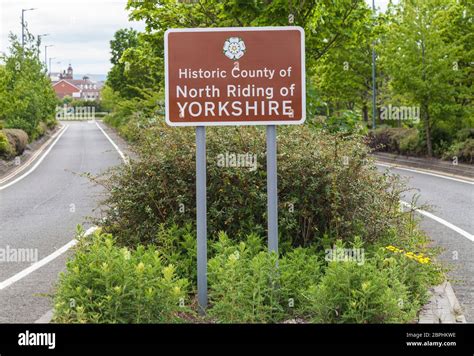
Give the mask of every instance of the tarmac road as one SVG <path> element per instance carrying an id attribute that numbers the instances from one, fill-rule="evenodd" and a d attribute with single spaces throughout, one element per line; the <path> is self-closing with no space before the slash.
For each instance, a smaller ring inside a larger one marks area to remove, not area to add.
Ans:
<path id="1" fill-rule="evenodd" d="M 38 261 L 55 252 L 73 239 L 76 225 L 85 223 L 86 217 L 94 214 L 101 191 L 86 178 L 78 174 L 86 172 L 96 174 L 123 162 L 116 149 L 94 122 L 64 122 L 68 126 L 37 168 L 24 178 L 11 185 L 17 177 L 0 185 L 0 258 L 2 250 L 23 248 L 38 252 Z M 31 273 L 22 275 L 12 284 L 4 284 L 12 277 L 25 272 L 32 262 L 0 261 L 0 323 L 33 323 L 52 308 L 51 299 L 46 295 L 51 294 L 59 272 L 63 270 L 69 251 Z M 409 186 L 417 189 L 420 196 L 418 203 L 427 203 L 433 206 L 432 213 L 468 233 L 471 238 L 474 231 L 474 184 L 393 168 L 391 172 L 410 178 Z M 474 321 L 474 241 L 431 218 L 423 217 L 422 226 L 436 244 L 445 249 L 441 258 L 450 263 L 454 268 L 449 275 L 468 322 Z M 401 198 L 410 203 L 412 192 Z M 109 132 L 115 142 L 121 140 Z M 387 167 L 379 167 L 379 171 L 385 171 Z"/>
<path id="2" fill-rule="evenodd" d="M 431 207 L 429 212 L 465 231 L 472 237 L 474 233 L 474 184 L 467 181 L 463 183 L 463 179 L 457 180 L 439 177 L 419 172 L 414 172 L 402 169 L 390 168 L 390 172 L 409 179 L 408 186 L 414 189 L 403 196 L 402 200 L 410 203 L 414 193 L 419 195 L 416 206 L 428 203 Z M 467 322 L 474 322 L 474 241 L 433 219 L 422 215 L 421 227 L 431 238 L 436 246 L 440 246 L 443 250 L 440 259 L 450 264 L 452 269 L 448 274 L 456 295 L 463 309 Z M 379 171 L 386 171 L 386 167 L 379 166 Z"/>
<path id="3" fill-rule="evenodd" d="M 68 127 L 42 161 L 33 172 L 16 183 L 5 188 L 0 187 L 0 248 L 10 253 L 15 249 L 27 249 L 31 254 L 27 261 L 0 261 L 0 323 L 19 322 L 34 322 L 52 307 L 51 300 L 46 295 L 51 293 L 53 284 L 57 279 L 58 273 L 63 270 L 68 253 L 63 254 L 44 266 L 7 287 L 1 288 L 3 282 L 31 265 L 37 252 L 37 259 L 41 260 L 69 242 L 74 238 L 76 224 L 83 224 L 88 216 L 92 216 L 100 195 L 100 188 L 92 184 L 87 178 L 79 175 L 86 172 L 97 174 L 112 166 L 123 163 L 120 156 L 110 142 L 93 121 L 63 123 Z"/>

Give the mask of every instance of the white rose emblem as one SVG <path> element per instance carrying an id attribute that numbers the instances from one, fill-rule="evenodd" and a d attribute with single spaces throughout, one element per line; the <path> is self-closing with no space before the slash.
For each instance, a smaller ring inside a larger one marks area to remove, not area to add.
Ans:
<path id="1" fill-rule="evenodd" d="M 241 38 L 235 37 L 230 37 L 225 41 L 223 49 L 223 52 L 225 56 L 232 60 L 237 60 L 241 58 L 245 53 L 246 49 L 245 44 Z"/>

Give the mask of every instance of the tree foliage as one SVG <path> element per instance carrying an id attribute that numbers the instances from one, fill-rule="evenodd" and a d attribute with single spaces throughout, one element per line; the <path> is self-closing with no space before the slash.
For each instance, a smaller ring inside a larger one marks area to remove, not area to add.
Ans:
<path id="1" fill-rule="evenodd" d="M 309 124 L 335 129 L 335 122 L 347 127 L 347 117 L 358 124 L 353 127 L 360 127 L 361 122 L 370 127 L 372 112 L 372 48 L 376 49 L 377 85 L 377 125 L 416 127 L 419 131 L 416 152 L 440 156 L 445 152 L 454 150 L 459 130 L 474 126 L 474 116 L 472 108 L 472 87 L 473 25 L 472 8 L 466 0 L 402 0 L 396 5 L 390 4 L 386 13 L 373 13 L 364 0 L 304 0 L 251 1 L 247 0 L 201 0 L 197 1 L 149 0 L 138 1 L 128 0 L 129 19 L 145 22 L 145 31 L 137 33 L 131 30 L 119 30 L 112 42 L 112 69 L 109 74 L 108 84 L 117 110 L 113 120 L 121 125 L 134 120 L 142 122 L 144 118 L 162 119 L 164 76 L 164 32 L 169 28 L 214 27 L 281 26 L 296 25 L 304 28 L 306 41 L 307 97 L 307 115 Z M 388 105 L 417 107 L 421 117 L 402 122 L 398 119 L 386 120 L 379 115 Z"/>
<path id="2" fill-rule="evenodd" d="M 51 126 L 55 124 L 55 110 L 57 103 L 56 96 L 42 64 L 38 57 L 38 45 L 33 36 L 27 34 L 27 39 L 23 48 L 15 35 L 10 35 L 10 46 L 8 55 L 3 55 L 0 59 L 4 64 L 0 66 L 0 121 L 3 121 L 6 128 L 24 129 L 32 140 L 44 131 L 44 124 Z"/>

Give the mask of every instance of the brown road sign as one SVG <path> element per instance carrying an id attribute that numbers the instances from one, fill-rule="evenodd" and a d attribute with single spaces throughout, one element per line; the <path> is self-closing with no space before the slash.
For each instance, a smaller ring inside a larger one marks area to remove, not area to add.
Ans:
<path id="1" fill-rule="evenodd" d="M 259 27 L 255 28 L 218 28 L 170 29 L 165 32 L 165 74 L 166 122 L 172 126 L 243 125 L 259 125 L 302 124 L 305 119 L 305 73 L 304 30 L 300 27 Z"/>

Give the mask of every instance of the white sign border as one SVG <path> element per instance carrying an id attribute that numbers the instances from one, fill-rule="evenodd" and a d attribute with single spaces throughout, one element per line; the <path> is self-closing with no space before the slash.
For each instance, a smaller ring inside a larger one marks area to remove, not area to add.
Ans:
<path id="1" fill-rule="evenodd" d="M 193 127 L 200 126 L 238 126 L 291 125 L 301 124 L 305 122 L 306 118 L 306 94 L 305 61 L 305 33 L 303 28 L 299 26 L 269 26 L 265 27 L 230 27 L 208 28 L 172 28 L 165 31 L 164 40 L 165 74 L 165 120 L 168 125 L 177 127 L 184 126 L 189 126 Z M 169 97 L 168 92 L 169 86 L 168 69 L 168 37 L 169 33 L 178 32 L 219 32 L 234 31 L 238 32 L 245 31 L 284 31 L 287 30 L 296 30 L 300 32 L 301 44 L 301 74 L 302 96 L 301 100 L 302 108 L 302 116 L 300 120 L 286 121 L 281 120 L 269 121 L 222 121 L 218 122 L 214 121 L 208 122 L 171 122 L 169 119 Z"/>

